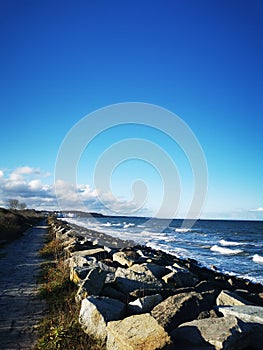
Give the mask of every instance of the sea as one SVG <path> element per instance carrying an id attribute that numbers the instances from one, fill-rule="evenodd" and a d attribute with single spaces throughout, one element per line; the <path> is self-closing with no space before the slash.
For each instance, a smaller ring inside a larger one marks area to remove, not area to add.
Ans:
<path id="1" fill-rule="evenodd" d="M 213 265 L 221 272 L 251 280 L 253 282 L 263 284 L 263 221 L 242 221 L 220 220 L 198 220 L 190 225 L 182 220 L 176 219 L 171 220 L 163 219 L 153 219 L 138 217 L 79 217 L 72 215 L 68 215 L 62 219 L 74 224 L 122 239 L 135 241 L 134 242 L 167 252 L 181 258 L 191 258 L 197 260 L 201 266 L 211 267 Z"/>

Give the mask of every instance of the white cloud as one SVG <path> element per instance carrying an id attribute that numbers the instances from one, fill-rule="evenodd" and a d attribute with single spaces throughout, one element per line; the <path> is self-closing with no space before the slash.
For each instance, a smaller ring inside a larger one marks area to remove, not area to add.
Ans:
<path id="1" fill-rule="evenodd" d="M 78 184 L 75 186 L 64 181 L 58 180 L 55 187 L 53 183 L 47 183 L 47 177 L 48 173 L 43 172 L 38 169 L 25 166 L 17 168 L 10 172 L 4 174 L 0 177 L 1 181 L 0 186 L 0 205 L 4 205 L 9 198 L 15 198 L 26 203 L 29 208 L 57 210 L 58 209 L 79 209 L 87 211 L 95 211 L 107 214 L 128 214 L 132 215 L 136 210 L 136 204 L 123 199 L 116 198 L 110 193 L 103 193 L 99 190 L 93 189 L 87 184 Z M 62 208 L 58 207 L 58 203 L 63 204 Z M 143 212 L 145 215 L 145 211 L 140 211 Z"/>
<path id="2" fill-rule="evenodd" d="M 263 212 L 263 207 L 258 207 L 260 208 L 252 209 L 251 208 L 250 212 Z"/>
<path id="3" fill-rule="evenodd" d="M 36 168 L 34 168 L 27 166 L 22 166 L 24 167 L 19 167 L 14 170 L 13 173 L 14 174 L 20 175 L 29 174 L 40 174 L 40 170 Z"/>
<path id="4" fill-rule="evenodd" d="M 0 172 L 0 178 L 4 176 L 4 173 L 1 169 Z"/>

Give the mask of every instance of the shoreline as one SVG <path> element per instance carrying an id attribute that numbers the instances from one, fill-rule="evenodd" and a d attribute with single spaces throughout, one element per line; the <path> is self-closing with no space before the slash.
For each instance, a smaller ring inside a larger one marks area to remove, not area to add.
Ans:
<path id="1" fill-rule="evenodd" d="M 94 237 L 98 240 L 98 244 L 118 248 L 122 248 L 136 246 L 142 246 L 148 249 L 155 251 L 160 251 L 175 258 L 184 263 L 188 263 L 190 262 L 198 268 L 207 270 L 213 272 L 211 273 L 216 273 L 229 278 L 233 278 L 237 280 L 243 281 L 246 283 L 250 283 L 253 285 L 259 285 L 263 287 L 263 283 L 253 281 L 251 277 L 251 279 L 244 277 L 238 275 L 233 272 L 227 273 L 221 270 L 218 266 L 210 265 L 210 268 L 206 266 L 201 263 L 196 259 L 179 257 L 177 255 L 161 249 L 157 249 L 144 245 L 138 243 L 132 240 L 124 240 L 120 238 L 101 232 L 89 229 L 79 225 L 68 222 L 62 218 L 58 219 L 67 225 L 68 225 L 74 229 L 92 240 Z"/>
<path id="2" fill-rule="evenodd" d="M 123 344 L 130 349 L 144 348 L 148 350 L 155 349 L 193 349 L 206 347 L 210 349 L 250 349 L 259 350 L 263 337 L 263 285 L 200 266 L 196 260 L 179 258 L 173 255 L 130 241 L 124 241 L 100 232 L 94 231 L 53 218 L 50 223 L 52 229 L 56 237 L 62 243 L 69 268 L 69 278 L 77 287 L 76 302 L 80 304 L 79 322 L 84 332 L 103 343 L 102 349 L 124 349 Z"/>

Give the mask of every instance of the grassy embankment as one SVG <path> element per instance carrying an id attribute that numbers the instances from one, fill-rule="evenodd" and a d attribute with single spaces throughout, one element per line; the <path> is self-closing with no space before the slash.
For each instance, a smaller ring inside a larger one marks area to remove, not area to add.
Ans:
<path id="1" fill-rule="evenodd" d="M 43 219 L 44 217 L 43 213 L 33 210 L 12 210 L 0 208 L 0 243 L 7 243 L 21 236 L 26 230 L 34 225 L 36 225 L 39 221 Z"/>
<path id="2" fill-rule="evenodd" d="M 63 251 L 61 242 L 55 238 L 51 228 L 49 228 L 49 237 L 48 241 L 39 253 L 46 258 L 46 262 L 42 266 L 42 271 L 40 277 L 41 286 L 40 293 L 40 297 L 45 299 L 47 306 L 47 312 L 39 327 L 39 339 L 35 349 L 40 350 L 51 350 L 55 349 L 72 350 L 103 350 L 102 346 L 83 332 L 78 322 L 78 318 L 80 305 L 77 305 L 75 301 L 76 287 L 69 279 L 69 269 Z"/>

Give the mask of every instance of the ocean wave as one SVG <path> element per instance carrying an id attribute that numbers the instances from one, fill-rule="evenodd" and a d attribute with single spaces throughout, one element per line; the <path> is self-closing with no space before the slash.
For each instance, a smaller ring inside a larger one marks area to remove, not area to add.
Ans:
<path id="1" fill-rule="evenodd" d="M 232 241 L 227 241 L 223 239 L 222 239 L 218 242 L 223 246 L 238 246 L 243 244 L 243 243 Z"/>
<path id="2" fill-rule="evenodd" d="M 136 225 L 133 223 L 128 223 L 124 222 L 123 224 L 124 224 L 123 228 L 126 229 L 130 227 L 132 227 Z"/>
<path id="3" fill-rule="evenodd" d="M 263 256 L 261 256 L 257 254 L 255 254 L 252 259 L 253 261 L 259 263 L 263 263 Z"/>
<path id="4" fill-rule="evenodd" d="M 175 231 L 179 233 L 182 233 L 191 232 L 191 229 L 181 228 L 175 228 Z"/>
<path id="5" fill-rule="evenodd" d="M 101 224 L 101 226 L 106 227 L 111 227 L 112 225 L 112 223 L 108 222 L 104 224 Z"/>
<path id="6" fill-rule="evenodd" d="M 243 252 L 241 249 L 233 249 L 221 247 L 217 245 L 213 245 L 210 249 L 212 251 L 218 252 L 218 253 L 226 255 L 232 255 L 239 254 Z"/>

